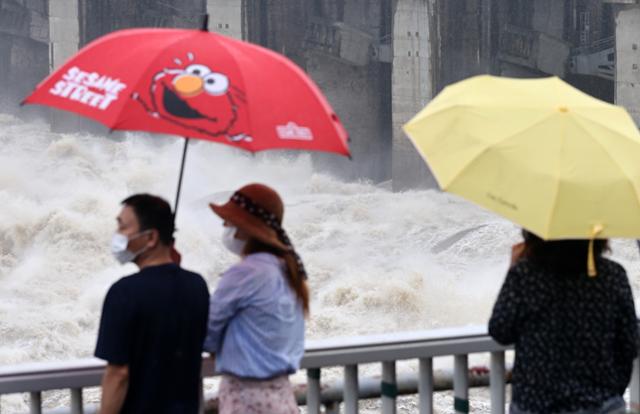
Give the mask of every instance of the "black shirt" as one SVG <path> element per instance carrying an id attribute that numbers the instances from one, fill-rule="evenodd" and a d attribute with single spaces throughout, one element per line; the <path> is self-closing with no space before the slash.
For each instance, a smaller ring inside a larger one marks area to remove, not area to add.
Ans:
<path id="1" fill-rule="evenodd" d="M 196 413 L 198 408 L 202 345 L 205 337 L 208 312 L 209 293 L 206 283 L 200 275 L 184 270 L 173 264 L 143 268 L 139 273 L 123 278 L 111 286 L 104 303 L 95 355 L 111 364 L 129 366 L 129 386 L 121 413 Z"/>
<path id="2" fill-rule="evenodd" d="M 602 259 L 598 262 L 596 277 L 591 278 L 585 274 L 558 274 L 544 269 L 528 260 L 519 261 L 508 273 L 497 300 L 489 324 L 489 333 L 498 343 L 515 345 L 516 354 L 512 382 L 512 400 L 520 410 L 535 413 L 550 413 L 600 407 L 606 399 L 623 394 L 630 378 L 633 360 L 637 354 L 638 336 L 636 316 L 632 294 L 625 270 L 613 261 Z"/>

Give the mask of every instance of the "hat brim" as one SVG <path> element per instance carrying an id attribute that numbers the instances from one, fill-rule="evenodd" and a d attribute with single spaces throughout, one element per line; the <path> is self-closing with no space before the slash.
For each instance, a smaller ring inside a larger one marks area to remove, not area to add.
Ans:
<path id="1" fill-rule="evenodd" d="M 231 201 L 221 205 L 210 203 L 209 206 L 213 212 L 225 221 L 230 223 L 251 237 L 259 241 L 268 245 L 284 251 L 290 248 L 280 241 L 276 232 L 260 219 L 251 214 L 233 202 Z"/>

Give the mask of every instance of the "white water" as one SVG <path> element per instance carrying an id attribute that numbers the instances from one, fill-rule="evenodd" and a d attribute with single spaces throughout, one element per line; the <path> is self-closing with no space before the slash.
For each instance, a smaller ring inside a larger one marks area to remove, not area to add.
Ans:
<path id="1" fill-rule="evenodd" d="M 177 241 L 185 267 L 202 273 L 213 290 L 219 274 L 235 260 L 220 244 L 221 223 L 206 206 L 207 201 L 224 201 L 230 191 L 250 182 L 262 182 L 277 188 L 286 202 L 285 226 L 306 263 L 312 295 L 312 315 L 308 324 L 308 339 L 485 323 L 505 272 L 511 244 L 519 239 L 516 226 L 456 197 L 434 191 L 394 193 L 366 183 L 345 183 L 326 175 L 313 173 L 309 155 L 290 156 L 274 153 L 253 156 L 208 142 L 194 142 L 189 150 L 178 223 Z M 136 192 L 149 192 L 163 196 L 173 203 L 182 147 L 182 139 L 129 133 L 123 141 L 84 134 L 54 134 L 45 123 L 27 123 L 0 113 L 0 364 L 88 357 L 92 354 L 103 297 L 110 285 L 121 276 L 136 271 L 131 265 L 123 269 L 110 256 L 108 246 L 122 198 Z M 637 294 L 640 271 L 637 248 L 630 241 L 615 241 L 613 257 L 626 266 Z M 12 398 L 3 409 L 25 408 L 21 402 Z"/>

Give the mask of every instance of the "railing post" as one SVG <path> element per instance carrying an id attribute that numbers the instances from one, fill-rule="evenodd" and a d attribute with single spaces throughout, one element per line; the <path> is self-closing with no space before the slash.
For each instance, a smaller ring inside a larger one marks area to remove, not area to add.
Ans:
<path id="1" fill-rule="evenodd" d="M 320 414 L 321 396 L 321 368 L 308 368 L 307 371 L 307 413 L 312 414 Z"/>
<path id="2" fill-rule="evenodd" d="M 631 413 L 640 413 L 640 359 L 636 358 L 633 362 L 633 369 L 631 379 L 629 386 L 630 396 L 630 406 L 629 408 Z"/>
<path id="3" fill-rule="evenodd" d="M 359 396 L 358 389 L 358 365 L 347 365 L 344 369 L 344 402 L 345 414 L 358 414 L 358 409 Z"/>
<path id="4" fill-rule="evenodd" d="M 382 379 L 381 386 L 382 408 L 382 414 L 396 414 L 396 399 L 398 394 L 396 376 L 396 365 L 395 361 L 384 361 L 382 364 Z"/>
<path id="5" fill-rule="evenodd" d="M 419 375 L 418 382 L 419 404 L 419 414 L 433 414 L 433 365 L 432 358 L 423 358 L 419 360 Z"/>
<path id="6" fill-rule="evenodd" d="M 454 410 L 456 413 L 467 414 L 469 413 L 468 386 L 468 355 L 454 355 Z"/>
<path id="7" fill-rule="evenodd" d="M 41 392 L 37 391 L 38 392 L 30 392 L 29 413 L 32 414 L 42 414 L 42 403 Z"/>
<path id="8" fill-rule="evenodd" d="M 505 414 L 505 351 L 495 351 L 491 353 L 490 366 L 490 382 L 491 404 L 491 414 Z"/>
<path id="9" fill-rule="evenodd" d="M 83 414 L 83 408 L 82 388 L 72 388 L 71 391 L 71 414 Z"/>
<path id="10" fill-rule="evenodd" d="M 204 382 L 204 378 L 201 376 L 199 380 L 199 399 L 198 414 L 204 414 L 205 412 Z"/>
<path id="11" fill-rule="evenodd" d="M 325 414 L 340 414 L 340 404 L 337 402 L 330 402 L 326 404 L 325 405 Z"/>

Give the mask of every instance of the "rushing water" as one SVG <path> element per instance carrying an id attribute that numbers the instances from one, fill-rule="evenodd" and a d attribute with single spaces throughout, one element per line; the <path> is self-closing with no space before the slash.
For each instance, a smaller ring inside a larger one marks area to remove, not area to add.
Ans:
<path id="1" fill-rule="evenodd" d="M 414 191 L 395 193 L 368 183 L 346 183 L 327 175 L 313 172 L 310 156 L 269 153 L 252 156 L 223 146 L 200 141 L 190 146 L 177 225 L 177 245 L 183 256 L 183 266 L 201 273 L 213 289 L 221 272 L 235 260 L 221 245 L 221 221 L 208 210 L 207 201 L 223 202 L 232 190 L 251 182 L 263 182 L 276 188 L 286 201 L 285 226 L 306 263 L 312 295 L 311 315 L 307 329 L 308 338 L 391 332 L 447 326 L 485 323 L 507 267 L 511 243 L 518 240 L 518 227 L 454 196 L 434 191 Z M 48 124 L 36 122 L 27 123 L 0 113 L 0 364 L 79 358 L 92 355 L 102 301 L 108 287 L 121 276 L 136 271 L 132 264 L 122 268 L 111 258 L 108 247 L 122 199 L 135 192 L 150 192 L 164 197 L 173 202 L 182 147 L 181 139 L 141 134 L 126 134 L 124 139 L 82 134 L 58 134 L 49 132 Z M 637 248 L 630 241 L 614 241 L 613 257 L 626 266 L 636 293 L 640 274 Z M 15 398 L 2 408 L 25 407 Z"/>

